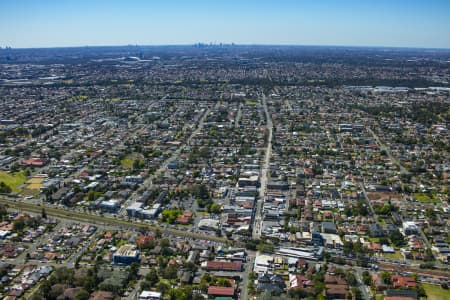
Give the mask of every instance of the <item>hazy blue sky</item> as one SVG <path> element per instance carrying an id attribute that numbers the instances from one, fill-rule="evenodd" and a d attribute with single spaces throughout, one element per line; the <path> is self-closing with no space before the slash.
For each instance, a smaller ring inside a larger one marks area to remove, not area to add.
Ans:
<path id="1" fill-rule="evenodd" d="M 0 46 L 31 47 L 138 44 L 145 45 L 176 44 L 190 44 L 198 42 L 217 42 L 245 44 L 276 44 L 380 46 L 431 47 L 450 48 L 450 0 L 285 0 L 173 0 L 155 1 L 121 0 L 0 0 Z"/>

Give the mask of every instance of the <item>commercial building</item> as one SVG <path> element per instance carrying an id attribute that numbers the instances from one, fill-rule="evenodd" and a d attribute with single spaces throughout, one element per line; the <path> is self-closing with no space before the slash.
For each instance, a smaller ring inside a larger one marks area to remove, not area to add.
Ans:
<path id="1" fill-rule="evenodd" d="M 139 262 L 140 260 L 140 254 L 138 250 L 136 249 L 134 245 L 122 245 L 113 255 L 113 262 L 116 264 L 123 264 L 128 265 L 135 262 Z"/>
<path id="2" fill-rule="evenodd" d="M 404 234 L 406 235 L 410 235 L 417 234 L 419 230 L 418 231 L 418 226 L 412 221 L 405 221 L 407 222 L 403 222 L 402 226 Z"/>
<path id="3" fill-rule="evenodd" d="M 208 289 L 208 296 L 211 297 L 229 297 L 234 298 L 235 290 L 235 288 L 233 287 L 224 287 L 214 286 L 210 286 Z"/>
<path id="4" fill-rule="evenodd" d="M 218 261 L 217 261 L 209 261 L 201 263 L 202 268 L 206 270 L 217 271 L 226 271 L 241 272 L 243 269 L 243 263 L 241 262 Z"/>
<path id="5" fill-rule="evenodd" d="M 219 220 L 209 219 L 203 219 L 199 221 L 198 226 L 199 229 L 211 230 L 215 230 L 219 229 L 219 224 L 220 224 Z"/>
<path id="6" fill-rule="evenodd" d="M 148 291 L 142 291 L 138 299 L 141 300 L 158 300 L 162 299 L 161 294 L 160 292 Z"/>
<path id="7" fill-rule="evenodd" d="M 318 260 L 322 258 L 324 249 L 323 247 L 313 248 L 298 248 L 291 247 L 287 248 L 281 248 L 275 253 L 282 256 L 312 260 Z"/>

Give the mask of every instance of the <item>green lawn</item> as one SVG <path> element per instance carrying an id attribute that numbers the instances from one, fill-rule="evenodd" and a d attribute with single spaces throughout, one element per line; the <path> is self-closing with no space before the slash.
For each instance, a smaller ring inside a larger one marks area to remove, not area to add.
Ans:
<path id="1" fill-rule="evenodd" d="M 426 299 L 431 300 L 445 300 L 450 299 L 450 290 L 446 290 L 440 287 L 440 286 L 423 283 L 422 285 L 424 288 L 426 292 L 428 298 Z"/>
<path id="2" fill-rule="evenodd" d="M 3 171 L 0 171 L 0 182 L 3 182 L 10 187 L 11 187 L 13 193 L 19 193 L 23 190 L 19 187 L 22 185 L 26 182 L 27 179 L 25 174 L 22 172 L 11 173 Z"/>
<path id="3" fill-rule="evenodd" d="M 94 192 L 90 192 L 91 193 L 93 193 L 93 199 L 96 200 L 100 197 L 101 197 L 103 193 L 102 192 L 92 191 Z M 89 201 L 89 197 L 89 191 L 83 198 L 84 201 Z"/>
<path id="4" fill-rule="evenodd" d="M 438 197 L 434 194 L 416 193 L 415 192 L 414 197 L 415 197 L 417 201 L 425 203 L 439 203 L 440 201 Z"/>
<path id="5" fill-rule="evenodd" d="M 130 169 L 134 166 L 133 165 L 134 160 L 130 158 L 126 158 L 122 160 L 121 161 L 121 165 L 125 168 Z"/>
<path id="6" fill-rule="evenodd" d="M 399 251 L 394 252 L 396 253 L 388 254 L 384 254 L 382 255 L 386 258 L 397 260 L 403 260 L 404 258 L 401 252 Z"/>
<path id="7" fill-rule="evenodd" d="M 251 100 L 246 100 L 246 105 L 256 105 L 259 103 L 257 101 Z"/>
<path id="8" fill-rule="evenodd" d="M 138 153 L 130 153 L 132 154 L 128 154 L 125 158 L 120 161 L 122 167 L 123 167 L 126 169 L 133 169 L 133 165 L 135 160 L 141 160 L 144 158 L 142 154 Z"/>

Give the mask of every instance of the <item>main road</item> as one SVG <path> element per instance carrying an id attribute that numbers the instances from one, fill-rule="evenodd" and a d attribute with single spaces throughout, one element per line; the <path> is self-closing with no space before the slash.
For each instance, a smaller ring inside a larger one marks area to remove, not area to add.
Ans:
<path id="1" fill-rule="evenodd" d="M 267 99 L 264 93 L 262 96 L 262 103 L 266 118 L 266 129 L 268 133 L 267 145 L 261 173 L 260 180 L 259 196 L 256 205 L 255 215 L 253 225 L 253 231 L 252 238 L 256 239 L 260 238 L 262 229 L 262 209 L 265 197 L 267 185 L 268 177 L 268 172 L 271 155 L 272 147 L 273 124 L 268 110 L 267 103 Z"/>

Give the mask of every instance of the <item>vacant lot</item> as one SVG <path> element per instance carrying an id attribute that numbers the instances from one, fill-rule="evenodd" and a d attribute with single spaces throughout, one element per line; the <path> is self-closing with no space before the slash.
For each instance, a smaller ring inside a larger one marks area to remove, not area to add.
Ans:
<path id="1" fill-rule="evenodd" d="M 439 203 L 440 201 L 438 197 L 434 194 L 416 193 L 415 192 L 414 197 L 415 197 L 417 201 L 425 203 Z"/>
<path id="2" fill-rule="evenodd" d="M 138 153 L 132 153 L 128 155 L 125 158 L 121 160 L 121 164 L 123 168 L 128 169 L 133 169 L 133 165 L 136 160 L 142 161 L 140 160 L 144 159 L 143 155 Z"/>
<path id="3" fill-rule="evenodd" d="M 444 289 L 439 286 L 435 285 L 427 284 L 422 284 L 426 292 L 428 300 L 445 300 L 450 299 L 450 290 L 448 289 Z"/>
<path id="4" fill-rule="evenodd" d="M 246 105 L 257 105 L 258 103 L 258 101 L 250 100 L 246 100 Z"/>
<path id="5" fill-rule="evenodd" d="M 34 177 L 30 179 L 25 183 L 27 183 L 27 187 L 25 188 L 32 190 L 39 190 L 41 188 L 44 178 L 38 177 Z"/>
<path id="6" fill-rule="evenodd" d="M 19 172 L 11 173 L 3 171 L 0 171 L 0 182 L 3 182 L 10 187 L 11 187 L 13 193 L 18 193 L 22 191 L 23 190 L 19 187 L 22 185 L 26 182 L 26 177 L 24 173 L 23 172 Z"/>

